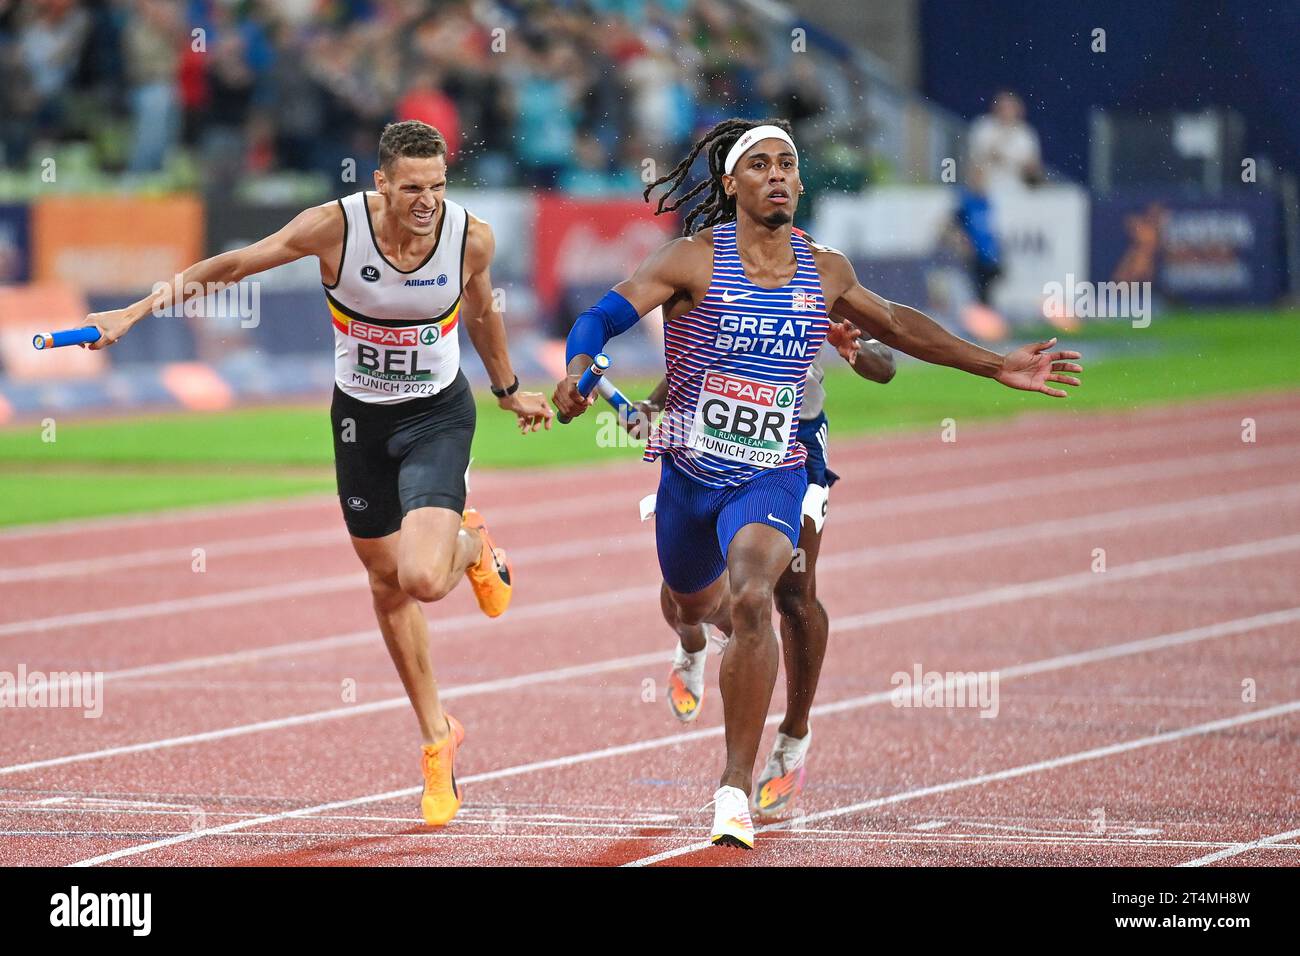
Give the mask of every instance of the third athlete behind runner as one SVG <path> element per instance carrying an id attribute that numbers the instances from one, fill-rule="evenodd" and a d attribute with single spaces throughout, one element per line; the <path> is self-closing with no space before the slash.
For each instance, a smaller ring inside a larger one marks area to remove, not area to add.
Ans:
<path id="1" fill-rule="evenodd" d="M 663 181 L 671 183 L 658 208 L 666 212 L 708 191 L 686 218 L 685 235 L 662 246 L 575 322 L 568 341 L 568 374 L 553 394 L 558 411 L 570 418 L 584 413 L 594 399 L 578 392 L 578 380 L 607 342 L 656 307 L 663 306 L 668 394 L 664 414 L 645 453 L 648 460 L 662 459 L 656 510 L 656 548 L 676 622 L 689 625 L 729 617 L 733 631 L 720 666 L 727 760 L 714 799 L 713 844 L 753 848 L 754 829 L 748 806 L 755 762 L 778 669 L 777 644 L 771 621 L 775 588 L 796 547 L 807 478 L 804 467 L 807 451 L 795 436 L 807 371 L 826 337 L 832 318 L 850 323 L 886 345 L 921 359 L 996 380 L 1007 387 L 1065 397 L 1048 382 L 1077 385 L 1075 351 L 1050 352 L 1055 340 L 1024 346 L 1004 356 L 959 339 L 920 312 L 881 298 L 860 285 L 848 260 L 840 253 L 792 235 L 793 215 L 801 189 L 797 151 L 787 124 L 732 119 L 714 126 Z M 697 155 L 706 155 L 710 175 L 668 209 L 663 202 L 684 182 Z"/>

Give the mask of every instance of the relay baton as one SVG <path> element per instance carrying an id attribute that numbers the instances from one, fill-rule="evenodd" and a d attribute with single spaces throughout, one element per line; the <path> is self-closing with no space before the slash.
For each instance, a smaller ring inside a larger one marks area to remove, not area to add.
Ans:
<path id="1" fill-rule="evenodd" d="M 34 349 L 41 350 L 81 344 L 95 343 L 101 336 L 100 330 L 93 325 L 80 328 L 37 334 L 33 339 Z"/>
<path id="2" fill-rule="evenodd" d="M 580 377 L 577 387 L 579 392 L 584 398 L 589 397 L 600 379 L 611 364 L 609 357 L 603 352 L 596 355 L 589 369 Z M 561 424 L 567 424 L 571 419 L 562 413 L 556 415 Z"/>
<path id="3" fill-rule="evenodd" d="M 641 413 L 636 407 L 617 387 L 608 377 L 601 377 L 597 383 L 596 390 L 616 410 L 620 417 L 625 419 L 630 424 L 640 418 Z"/>
<path id="4" fill-rule="evenodd" d="M 629 423 L 638 422 L 642 414 L 640 410 L 619 390 L 609 378 L 602 377 L 597 384 L 597 390 L 616 411 L 618 415 Z M 639 508 L 641 521 L 643 522 L 654 516 L 657 496 L 654 492 L 640 499 Z"/>

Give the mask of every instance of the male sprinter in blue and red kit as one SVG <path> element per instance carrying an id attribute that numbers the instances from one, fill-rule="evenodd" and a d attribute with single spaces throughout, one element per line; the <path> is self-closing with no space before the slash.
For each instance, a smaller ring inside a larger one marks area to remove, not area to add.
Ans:
<path id="1" fill-rule="evenodd" d="M 823 352 L 809 367 L 796 438 L 806 449 L 805 470 L 809 479 L 802 506 L 802 524 L 795 557 L 777 582 L 774 595 L 785 667 L 786 709 L 768 757 L 751 796 L 752 809 L 763 819 L 789 815 L 804 786 L 806 760 L 812 739 L 810 715 L 828 643 L 830 618 L 817 596 L 817 567 L 824 525 L 828 517 L 830 488 L 840 478 L 828 467 L 828 419 L 823 407 L 825 398 Z M 671 713 L 681 722 L 692 722 L 701 714 L 705 687 L 705 669 L 711 625 L 722 633 L 716 639 L 725 649 L 731 622 L 717 619 L 695 624 L 681 623 L 666 583 L 661 587 L 661 607 L 665 620 L 678 636 L 666 697 Z M 860 329 L 847 323 L 833 323 L 826 339 L 861 378 L 884 384 L 895 376 L 893 352 L 876 340 L 861 341 Z M 629 420 L 628 431 L 641 436 L 644 425 L 662 411 L 669 385 L 664 378 L 645 401 L 634 403 L 640 415 Z M 807 235 L 794 228 L 794 236 Z"/>
<path id="2" fill-rule="evenodd" d="M 356 553 L 368 573 L 373 606 L 384 641 L 412 705 L 422 739 L 422 816 L 429 825 L 448 824 L 462 804 L 453 764 L 464 730 L 441 706 L 429 653 L 429 630 L 420 603 L 439 601 L 466 576 L 484 613 L 493 618 L 507 610 L 513 587 L 503 550 L 494 547 L 478 513 L 463 507 L 477 406 L 461 368 L 457 325 L 463 324 L 483 363 L 501 408 L 515 415 L 523 433 L 549 427 L 552 414 L 543 394 L 519 391 L 509 355 L 503 319 L 493 295 L 489 268 L 496 244 L 490 226 L 447 197 L 447 144 L 437 129 L 412 119 L 388 125 L 380 137 L 375 189 L 305 210 L 272 236 L 189 266 L 180 278 L 127 308 L 87 317 L 103 334 L 93 348 L 109 346 L 145 317 L 179 308 L 188 297 L 212 283 L 229 283 L 310 256 L 316 256 L 334 332 L 336 380 L 331 409 L 340 507 Z"/>
<path id="3" fill-rule="evenodd" d="M 660 566 L 679 620 L 688 624 L 729 618 L 733 632 L 720 667 L 727 760 L 714 801 L 713 844 L 752 848 L 754 839 L 748 793 L 778 667 L 778 645 L 772 625 L 773 592 L 797 545 L 806 480 L 805 448 L 795 439 L 806 374 L 828 332 L 830 317 L 850 323 L 886 345 L 933 363 L 947 365 L 1018 388 L 1064 398 L 1048 381 L 1077 386 L 1075 352 L 1050 352 L 1054 339 L 999 355 L 953 336 L 920 312 L 883 299 L 860 285 L 846 257 L 791 233 L 793 216 L 801 190 L 797 151 L 787 122 L 731 119 L 714 126 L 663 181 L 672 183 L 657 208 L 666 213 L 707 190 L 707 197 L 686 216 L 684 237 L 667 243 L 576 321 L 568 342 L 569 373 L 553 394 L 558 411 L 573 418 L 594 401 L 579 394 L 577 380 L 611 336 L 624 332 L 654 307 L 663 305 L 668 393 L 664 414 L 646 450 L 646 460 L 663 459 L 656 506 L 656 539 Z M 709 177 L 665 209 L 665 201 L 682 184 L 700 152 L 707 154 Z"/>

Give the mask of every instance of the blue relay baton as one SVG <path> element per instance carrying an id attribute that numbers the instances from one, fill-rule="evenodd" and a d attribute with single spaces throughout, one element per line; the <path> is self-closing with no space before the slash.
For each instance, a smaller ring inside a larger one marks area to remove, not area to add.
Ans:
<path id="1" fill-rule="evenodd" d="M 599 353 L 594 358 L 592 364 L 583 374 L 580 378 L 577 387 L 579 392 L 584 398 L 589 397 L 596 387 L 598 382 L 612 362 L 605 353 Z M 567 424 L 571 419 L 562 413 L 557 415 L 558 421 L 562 424 Z"/>
<path id="2" fill-rule="evenodd" d="M 603 377 L 597 383 L 596 390 L 617 412 L 619 416 L 630 424 L 638 420 L 641 416 L 641 412 L 636 407 L 617 387 L 609 378 Z"/>
<path id="3" fill-rule="evenodd" d="M 97 342 L 101 336 L 99 329 L 93 326 L 87 326 L 81 328 L 38 334 L 33 338 L 33 345 L 35 349 L 40 350 Z"/>

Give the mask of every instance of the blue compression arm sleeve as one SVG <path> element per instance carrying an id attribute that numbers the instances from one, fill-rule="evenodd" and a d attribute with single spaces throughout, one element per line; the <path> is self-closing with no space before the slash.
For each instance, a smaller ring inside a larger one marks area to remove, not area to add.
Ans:
<path id="1" fill-rule="evenodd" d="M 640 318 L 632 304 L 620 294 L 611 289 L 597 304 L 583 312 L 577 319 L 567 338 L 566 363 L 578 355 L 594 356 L 603 351 L 609 339 L 630 329 Z"/>

